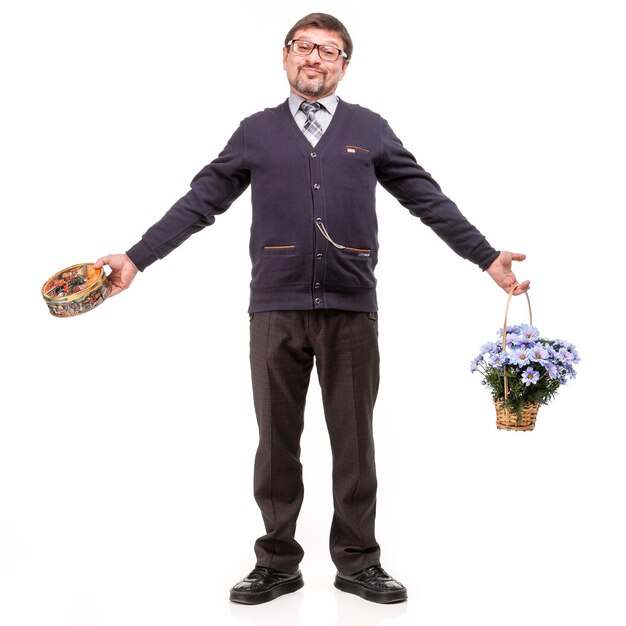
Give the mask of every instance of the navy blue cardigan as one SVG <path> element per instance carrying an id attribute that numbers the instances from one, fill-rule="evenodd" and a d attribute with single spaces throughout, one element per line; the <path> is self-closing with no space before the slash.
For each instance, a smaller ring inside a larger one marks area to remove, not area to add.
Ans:
<path id="1" fill-rule="evenodd" d="M 276 107 L 254 114 L 243 121 L 217 159 L 202 169 L 192 181 L 191 188 L 127 253 L 139 270 L 164 257 L 192 234 L 214 222 L 251 183 L 252 209 L 250 249 L 252 268 L 250 312 L 273 310 L 339 309 L 361 311 L 377 311 L 375 269 L 378 251 L 375 191 L 377 181 L 414 215 L 431 228 L 459 255 L 486 269 L 498 254 L 475 227 L 471 225 L 428 173 L 419 166 L 382 117 L 366 108 L 340 101 L 331 123 L 316 146 L 312 147 L 295 122 L 286 102 Z"/>

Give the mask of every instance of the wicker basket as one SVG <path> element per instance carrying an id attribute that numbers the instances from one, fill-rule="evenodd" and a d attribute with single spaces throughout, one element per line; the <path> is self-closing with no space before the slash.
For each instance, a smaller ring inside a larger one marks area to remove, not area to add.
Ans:
<path id="1" fill-rule="evenodd" d="M 496 424 L 497 428 L 502 430 L 529 431 L 535 428 L 536 418 L 539 407 L 539 403 L 530 403 L 525 405 L 520 416 L 504 407 L 502 400 L 495 400 L 494 402 L 496 409 Z"/>
<path id="2" fill-rule="evenodd" d="M 504 379 L 504 402 L 501 400 L 494 400 L 496 411 L 496 424 L 497 428 L 502 430 L 523 431 L 529 431 L 534 429 L 537 415 L 539 407 L 539 403 L 527 403 L 523 408 L 520 415 L 503 406 L 508 397 L 508 380 L 505 365 L 503 369 Z M 519 285 L 516 283 L 511 289 L 509 293 L 506 305 L 502 341 L 503 351 L 506 351 L 506 334 L 508 311 L 514 290 Z M 529 323 L 532 327 L 532 311 L 529 297 L 527 292 L 525 292 L 529 313 Z"/>

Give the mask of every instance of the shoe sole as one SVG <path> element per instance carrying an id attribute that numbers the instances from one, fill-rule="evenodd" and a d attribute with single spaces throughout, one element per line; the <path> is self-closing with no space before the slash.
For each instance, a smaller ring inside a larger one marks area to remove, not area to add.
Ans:
<path id="1" fill-rule="evenodd" d="M 233 590 L 230 591 L 230 601 L 243 604 L 253 605 L 260 604 L 271 601 L 285 594 L 294 592 L 303 587 L 304 583 L 303 578 L 301 577 L 296 579 L 277 584 L 273 587 L 262 592 L 244 592 Z"/>
<path id="2" fill-rule="evenodd" d="M 366 600 L 377 603 L 388 604 L 402 602 L 407 600 L 407 590 L 403 589 L 390 591 L 373 591 L 358 583 L 344 580 L 338 577 L 335 580 L 334 586 L 339 590 L 356 595 Z"/>

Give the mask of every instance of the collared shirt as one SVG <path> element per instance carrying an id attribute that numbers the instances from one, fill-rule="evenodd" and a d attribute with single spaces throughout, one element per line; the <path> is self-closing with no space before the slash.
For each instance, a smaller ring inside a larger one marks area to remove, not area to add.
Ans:
<path id="1" fill-rule="evenodd" d="M 331 122 L 337 107 L 338 102 L 338 98 L 334 93 L 330 95 L 316 100 L 322 106 L 316 114 L 316 118 L 322 128 L 322 132 L 325 132 Z M 289 108 L 299 128 L 304 132 L 304 126 L 308 116 L 300 109 L 301 103 L 306 99 L 290 91 L 289 102 Z M 316 139 L 313 145 L 317 143 Z"/>

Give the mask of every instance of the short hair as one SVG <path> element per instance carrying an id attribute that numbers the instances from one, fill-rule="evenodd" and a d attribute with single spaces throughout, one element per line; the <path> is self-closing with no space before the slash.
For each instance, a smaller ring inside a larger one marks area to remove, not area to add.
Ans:
<path id="1" fill-rule="evenodd" d="M 352 57 L 353 45 L 352 40 L 347 30 L 340 20 L 331 15 L 323 13 L 311 13 L 299 20 L 289 31 L 285 39 L 285 47 L 287 47 L 288 42 L 293 39 L 296 32 L 301 29 L 308 27 L 313 27 L 334 32 L 339 34 L 344 43 L 344 52 L 348 55 L 348 60 Z"/>

